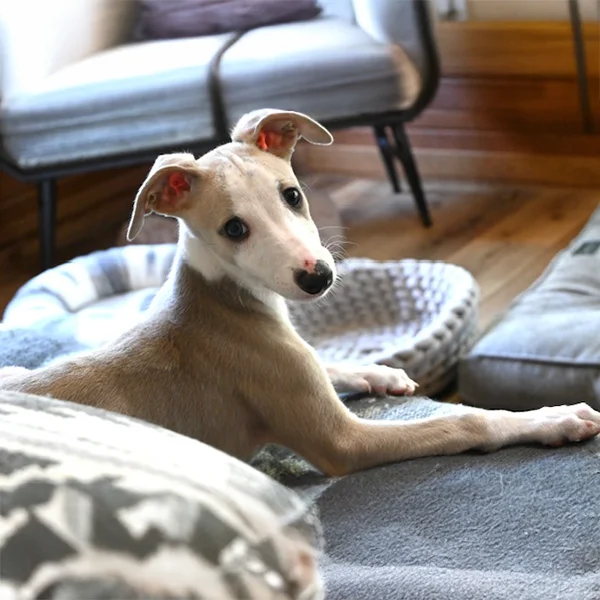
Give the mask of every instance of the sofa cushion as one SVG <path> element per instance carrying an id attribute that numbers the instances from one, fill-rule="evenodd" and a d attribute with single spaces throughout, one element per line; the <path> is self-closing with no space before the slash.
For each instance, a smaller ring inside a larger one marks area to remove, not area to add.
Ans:
<path id="1" fill-rule="evenodd" d="M 247 33 L 228 50 L 223 57 L 220 70 L 224 102 L 229 122 L 233 123 L 246 112 L 266 106 L 273 106 L 306 113 L 317 119 L 324 120 L 400 109 L 412 105 L 419 91 L 421 79 L 414 65 L 400 46 L 377 42 L 363 30 L 349 21 L 334 17 L 325 17 L 306 22 L 278 25 L 256 29 Z"/>
<path id="2" fill-rule="evenodd" d="M 212 121 L 211 106 L 207 85 L 210 61 L 234 34 L 223 34 L 218 36 L 138 43 L 119 46 L 93 55 L 58 71 L 43 80 L 28 93 L 5 99 L 0 116 L 0 123 L 5 149 L 18 165 L 27 169 L 71 161 L 213 139 L 216 135 Z"/>
<path id="3" fill-rule="evenodd" d="M 144 0 L 138 0 L 140 11 L 136 34 L 139 39 L 164 39 L 210 35 L 245 30 L 267 25 L 314 18 L 322 11 L 315 0 L 222 0 Z"/>
<path id="4" fill-rule="evenodd" d="M 2 597 L 10 600 L 19 598 L 78 599 L 171 598 L 267 599 L 321 598 L 321 584 L 316 563 L 321 546 L 318 516 L 300 496 L 247 465 L 201 443 L 149 424 L 113 413 L 41 397 L 0 391 L 0 540 Z"/>
<path id="5" fill-rule="evenodd" d="M 563 252 L 557 256 L 534 285 L 515 300 L 508 310 L 489 330 L 462 361 L 459 370 L 459 390 L 465 401 L 480 406 L 492 408 L 527 409 L 547 405 L 570 404 L 584 401 L 600 410 L 600 207 L 584 229 Z"/>

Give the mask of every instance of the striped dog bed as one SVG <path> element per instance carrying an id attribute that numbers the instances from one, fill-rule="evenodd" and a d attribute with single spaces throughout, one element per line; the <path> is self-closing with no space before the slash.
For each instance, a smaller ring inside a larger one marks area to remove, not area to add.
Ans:
<path id="1" fill-rule="evenodd" d="M 314 347 L 325 362 L 358 365 L 377 363 L 402 368 L 421 385 L 420 392 L 430 396 L 438 393 L 454 380 L 458 359 L 470 350 L 477 336 L 478 287 L 473 277 L 461 267 L 440 262 L 410 260 L 381 262 L 364 259 L 347 259 L 338 265 L 341 284 L 323 300 L 313 304 L 290 303 L 290 312 L 299 332 Z M 38 275 L 19 290 L 6 309 L 3 324 L 7 329 L 26 329 L 70 339 L 81 349 L 90 349 L 111 341 L 142 316 L 165 279 L 173 262 L 176 247 L 173 243 L 119 247 L 86 255 Z"/>

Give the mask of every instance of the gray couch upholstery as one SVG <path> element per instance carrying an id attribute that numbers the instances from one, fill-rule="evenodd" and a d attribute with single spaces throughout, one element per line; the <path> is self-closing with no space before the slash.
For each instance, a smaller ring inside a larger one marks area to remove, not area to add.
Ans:
<path id="1" fill-rule="evenodd" d="M 2 129 L 4 148 L 9 159 L 22 169 L 44 168 L 77 161 L 170 145 L 186 144 L 198 140 L 216 139 L 217 135 L 210 108 L 210 95 L 206 85 L 211 59 L 234 34 L 144 43 L 125 44 L 93 54 L 50 75 L 38 84 L 34 91 L 7 96 L 2 105 Z"/>
<path id="2" fill-rule="evenodd" d="M 402 162 L 424 223 L 431 224 L 418 173 L 402 124 L 420 112 L 434 96 L 438 77 L 437 55 L 426 0 L 319 0 L 323 10 L 317 19 L 213 36 L 140 42 L 134 40 L 136 2 L 118 0 L 54 0 L 51 4 L 35 0 L 4 4 L 0 10 L 0 166 L 17 178 L 39 184 L 44 268 L 53 263 L 56 178 L 66 174 L 153 160 L 157 153 L 184 149 L 201 153 L 227 140 L 228 130 L 243 113 L 266 106 L 305 112 L 333 129 L 355 124 L 376 125 L 382 154 L 392 182 L 396 181 L 395 160 Z"/>
<path id="3" fill-rule="evenodd" d="M 287 106 L 293 105 L 295 110 L 310 114 L 323 122 L 360 115 L 366 111 L 376 113 L 405 109 L 415 102 L 420 86 L 420 75 L 415 65 L 399 45 L 379 43 L 364 30 L 352 22 L 341 18 L 327 17 L 311 21 L 261 28 L 248 32 L 223 56 L 220 69 L 224 106 L 232 123 L 248 111 L 262 105 Z M 273 48 L 277 49 L 277 61 L 263 60 L 273 52 Z M 319 76 L 315 77 L 316 65 Z"/>

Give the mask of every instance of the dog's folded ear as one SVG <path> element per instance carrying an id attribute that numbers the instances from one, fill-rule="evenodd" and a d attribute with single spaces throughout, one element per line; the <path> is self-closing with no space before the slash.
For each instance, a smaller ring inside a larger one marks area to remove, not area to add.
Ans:
<path id="1" fill-rule="evenodd" d="M 301 137 L 314 144 L 329 145 L 334 141 L 330 132 L 321 125 L 306 115 L 291 111 L 284 111 L 273 109 L 261 109 L 247 114 L 240 118 L 233 130 L 231 136 L 233 141 L 247 143 L 256 146 L 260 149 L 271 153 L 289 161 L 293 153 L 297 141 Z"/>
<path id="2" fill-rule="evenodd" d="M 132 241 L 140 232 L 143 226 L 145 217 L 153 212 L 169 216 L 177 216 L 181 211 L 190 206 L 194 188 L 201 174 L 200 169 L 193 155 L 186 153 L 174 153 L 158 157 L 145 180 L 138 191 L 134 202 L 134 206 L 127 233 L 127 241 Z"/>

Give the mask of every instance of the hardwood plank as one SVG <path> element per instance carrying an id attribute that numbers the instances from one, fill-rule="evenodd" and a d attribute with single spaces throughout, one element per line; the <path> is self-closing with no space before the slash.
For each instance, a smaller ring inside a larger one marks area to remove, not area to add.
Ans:
<path id="1" fill-rule="evenodd" d="M 57 242 L 60 247 L 68 247 L 86 241 L 92 230 L 97 235 L 103 235 L 112 228 L 116 239 L 116 232 L 130 213 L 134 196 L 149 167 L 145 166 L 90 174 L 67 178 L 59 182 L 57 214 Z M 0 269 L 17 262 L 27 269 L 35 269 L 38 258 L 38 221 L 36 191 L 34 186 L 17 182 L 0 172 L 0 187 L 2 194 L 0 205 Z"/>
<path id="2" fill-rule="evenodd" d="M 488 75 L 501 76 L 509 74 L 531 77 L 556 77 L 573 78 L 576 73 L 570 24 L 566 22 L 511 21 L 465 21 L 439 23 L 436 29 L 444 75 L 465 75 L 469 76 Z M 600 54 L 600 37 L 597 23 L 584 23 L 583 34 L 587 51 L 590 75 L 597 78 L 600 74 L 600 63 L 597 59 Z"/>
<path id="3" fill-rule="evenodd" d="M 481 287 L 480 324 L 483 328 L 520 293 L 539 276 L 556 253 L 566 246 L 580 230 L 598 204 L 600 196 L 596 191 L 580 190 L 514 189 L 491 186 L 467 191 L 451 184 L 446 188 L 441 204 L 434 209 L 435 227 L 426 229 L 414 224 L 414 216 L 403 213 L 395 217 L 371 220 L 366 217 L 367 208 L 362 220 L 348 228 L 347 235 L 351 243 L 348 248 L 349 256 L 366 256 L 380 260 L 410 258 L 446 261 L 463 266 L 473 273 Z"/>
<path id="4" fill-rule="evenodd" d="M 456 128 L 432 129 L 423 127 L 418 123 L 408 125 L 407 129 L 413 148 L 426 149 L 473 150 L 493 152 L 526 152 L 534 154 L 546 154 L 566 156 L 590 156 L 595 157 L 600 155 L 600 135 L 544 133 L 534 135 L 513 130 L 489 130 L 475 131 Z M 335 133 L 334 149 L 341 145 L 368 146 L 376 147 L 372 130 L 368 127 L 355 127 Z"/>
<path id="5" fill-rule="evenodd" d="M 577 106 L 578 99 L 575 79 L 533 78 L 525 78 L 513 74 L 498 78 L 490 75 L 471 77 L 466 75 L 450 77 L 446 76 L 435 97 L 434 106 L 440 109 L 460 109 L 469 111 L 482 105 L 490 112 L 502 110 L 509 106 L 524 112 L 532 112 L 539 111 L 551 113 L 561 111 L 569 111 Z"/>
<path id="6" fill-rule="evenodd" d="M 475 131 L 500 130 L 522 131 L 532 134 L 549 133 L 572 134 L 583 133 L 583 128 L 580 116 L 572 106 L 561 119 L 558 112 L 551 114 L 544 112 L 537 113 L 530 111 L 525 115 L 521 112 L 509 106 L 504 110 L 493 112 L 487 110 L 485 106 L 470 111 L 458 109 L 440 109 L 433 106 L 414 121 L 415 126 L 431 129 L 462 129 Z"/>
<path id="7" fill-rule="evenodd" d="M 489 76 L 473 78 L 462 77 L 443 78 L 437 95 L 429 108 L 415 121 L 416 125 L 429 128 L 456 128 L 490 130 L 515 130 L 520 132 L 541 133 L 563 132 L 575 134 L 583 132 L 579 103 L 579 90 L 575 79 L 564 80 L 535 78 L 524 79 L 515 76 L 498 79 Z M 598 78 L 589 78 L 590 104 L 595 119 L 600 116 L 600 103 L 598 99 Z"/>
<path id="8" fill-rule="evenodd" d="M 532 282 L 551 258 L 577 233 L 599 201 L 595 194 L 575 194 L 570 191 L 545 191 L 544 193 L 536 192 L 517 210 L 502 218 L 479 236 L 446 257 L 449 262 L 459 264 L 469 270 L 478 281 L 482 289 L 481 301 L 485 309 L 484 318 L 490 318 L 492 308 L 506 303 L 515 296 L 515 287 L 519 291 Z"/>
<path id="9" fill-rule="evenodd" d="M 479 235 L 498 219 L 518 209 L 522 203 L 524 194 L 512 189 L 493 189 L 493 193 L 482 193 L 482 188 L 474 190 L 461 186 L 455 189 L 447 184 L 442 187 L 428 185 L 427 189 L 434 225 L 430 228 L 423 228 L 417 217 L 412 196 L 405 194 L 396 197 L 385 182 L 371 182 L 370 192 L 354 199 L 354 206 L 349 207 L 338 201 L 338 196 L 332 193 L 332 199 L 338 203 L 344 222 L 348 224 L 349 251 L 352 255 L 363 254 L 379 260 L 408 258 L 438 260 L 444 260 L 446 256 Z M 339 192 L 348 195 L 344 189 Z"/>
<path id="10" fill-rule="evenodd" d="M 532 154 L 528 152 L 486 152 L 470 150 L 458 150 L 419 148 L 414 150 L 422 178 L 463 181 L 509 182 L 529 185 L 533 184 L 570 186 L 588 188 L 600 186 L 600 156 L 569 156 Z M 386 177 L 377 149 L 371 146 L 340 145 L 332 147 L 314 147 L 309 149 L 301 148 L 297 151 L 303 170 L 333 173 L 368 178 L 385 179 Z"/>

